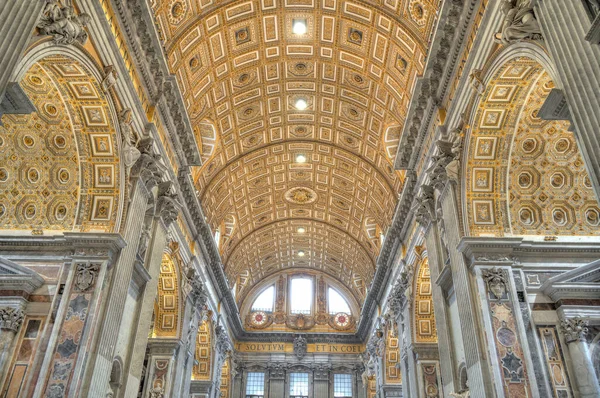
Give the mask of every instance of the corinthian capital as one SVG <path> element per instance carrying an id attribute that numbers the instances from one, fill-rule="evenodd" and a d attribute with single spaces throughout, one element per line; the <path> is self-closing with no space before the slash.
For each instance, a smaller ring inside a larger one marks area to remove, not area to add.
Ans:
<path id="1" fill-rule="evenodd" d="M 158 196 L 156 212 L 163 220 L 167 226 L 177 219 L 179 212 L 182 207 L 174 188 L 174 184 L 170 180 L 159 184 Z"/>
<path id="2" fill-rule="evenodd" d="M 415 200 L 415 204 L 413 208 L 414 209 L 417 222 L 426 227 L 435 217 L 434 202 L 435 204 L 434 194 L 434 190 L 432 186 L 426 185 L 422 185 L 420 194 Z"/>
<path id="3" fill-rule="evenodd" d="M 162 159 L 160 155 L 155 153 L 153 148 L 154 142 L 152 138 L 148 137 L 140 140 L 137 145 L 137 151 L 139 152 L 139 156 L 135 155 L 137 159 L 133 165 L 131 171 L 131 178 L 140 178 L 145 185 L 149 188 L 159 184 L 166 169 L 162 163 Z"/>
<path id="4" fill-rule="evenodd" d="M 24 318 L 24 314 L 22 310 L 18 308 L 8 307 L 0 308 L 0 329 L 8 330 L 16 332 L 19 328 L 22 323 Z"/>
<path id="5" fill-rule="evenodd" d="M 578 316 L 571 318 L 563 318 L 561 322 L 561 329 L 568 344 L 575 341 L 585 341 L 585 335 L 587 334 L 589 321 L 582 318 Z"/>

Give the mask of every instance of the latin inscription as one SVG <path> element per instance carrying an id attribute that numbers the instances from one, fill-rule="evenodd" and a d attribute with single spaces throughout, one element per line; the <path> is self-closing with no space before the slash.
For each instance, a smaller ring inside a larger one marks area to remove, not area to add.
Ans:
<path id="1" fill-rule="evenodd" d="M 243 352 L 278 352 L 282 353 L 289 352 L 293 352 L 293 345 L 289 343 L 236 343 L 236 350 Z M 308 353 L 326 353 L 349 354 L 358 354 L 363 352 L 364 350 L 363 346 L 359 345 L 336 344 L 332 345 L 328 344 L 308 344 L 307 349 Z"/>

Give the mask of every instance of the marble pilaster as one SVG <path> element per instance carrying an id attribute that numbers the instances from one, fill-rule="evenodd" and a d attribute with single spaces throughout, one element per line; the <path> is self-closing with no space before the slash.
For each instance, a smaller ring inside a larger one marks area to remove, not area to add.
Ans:
<path id="1" fill-rule="evenodd" d="M 181 342 L 177 339 L 170 339 L 154 338 L 149 340 L 148 345 L 148 365 L 142 395 L 144 397 L 148 397 L 175 398 L 180 396 L 173 391 L 173 386 L 175 362 L 176 356 L 181 347 Z"/>
<path id="2" fill-rule="evenodd" d="M 122 252 L 114 269 L 106 299 L 106 308 L 103 321 L 99 327 L 97 344 L 90 349 L 88 363 L 90 364 L 86 373 L 83 386 L 93 396 L 103 396 L 110 389 L 108 384 L 116 345 L 124 315 L 124 310 L 137 257 L 138 247 L 136 243 L 140 241 L 147 206 L 151 193 L 147 188 L 143 179 L 139 178 L 134 181 L 124 233 L 125 240 L 130 243 Z"/>
<path id="3" fill-rule="evenodd" d="M 318 365 L 314 368 L 313 375 L 313 386 L 314 390 L 313 398 L 329 398 L 330 394 L 330 368 L 326 365 Z"/>
<path id="4" fill-rule="evenodd" d="M 47 350 L 41 367 L 45 380 L 38 380 L 34 393 L 35 397 L 60 394 L 67 396 L 81 390 L 83 375 L 89 367 L 88 355 L 97 344 L 97 338 L 105 308 L 106 288 L 105 284 L 114 268 L 115 259 L 126 243 L 119 234 L 63 233 L 66 244 L 74 249 L 66 266 L 67 279 L 56 316 Z"/>
<path id="5" fill-rule="evenodd" d="M 431 280 L 437 282 L 432 284 L 432 293 L 434 310 L 437 329 L 439 357 L 440 359 L 439 369 L 444 385 L 439 387 L 443 390 L 443 396 L 449 396 L 450 392 L 455 392 L 456 388 L 455 384 L 456 376 L 454 361 L 451 349 L 451 340 L 449 324 L 445 294 L 440 285 L 439 280 L 442 269 L 449 266 L 444 260 L 438 233 L 437 222 L 426 230 L 425 238 L 431 275 Z"/>
<path id="6" fill-rule="evenodd" d="M 269 397 L 285 397 L 285 385 L 286 369 L 284 363 L 273 363 L 269 368 L 269 376 L 267 384 Z"/>
<path id="7" fill-rule="evenodd" d="M 3 100 L 5 91 L 12 75 L 17 65 L 26 49 L 46 2 L 38 0 L 21 0 L 19 1 L 6 1 L 0 2 L 0 103 Z"/>
<path id="8" fill-rule="evenodd" d="M 449 261 L 461 328 L 459 337 L 463 342 L 468 379 L 471 396 L 478 397 L 493 396 L 493 382 L 486 359 L 487 355 L 486 348 L 482 341 L 482 337 L 479 333 L 480 329 L 479 321 L 476 316 L 476 296 L 471 287 L 471 276 L 463 255 L 456 250 L 462 235 L 459 218 L 459 203 L 454 182 L 448 182 L 442 192 L 440 199 L 443 218 L 449 251 Z"/>
<path id="9" fill-rule="evenodd" d="M 147 283 L 141 295 L 139 311 L 140 313 L 137 325 L 130 358 L 125 367 L 125 372 L 127 376 L 126 386 L 124 388 L 126 395 L 137 393 L 142 375 L 144 358 L 148 342 L 150 326 L 154 309 L 154 304 L 158 289 L 158 277 L 165 247 L 167 243 L 167 230 L 164 223 L 157 217 L 152 228 L 151 239 L 149 243 L 144 264 L 151 278 Z"/>

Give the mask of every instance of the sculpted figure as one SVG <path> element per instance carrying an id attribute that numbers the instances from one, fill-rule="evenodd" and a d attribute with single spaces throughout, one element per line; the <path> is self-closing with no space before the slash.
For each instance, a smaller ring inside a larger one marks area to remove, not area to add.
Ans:
<path id="1" fill-rule="evenodd" d="M 132 121 L 131 118 L 131 109 L 125 109 L 119 113 L 119 119 L 123 142 L 123 147 L 122 151 L 124 162 L 127 168 L 132 167 L 139 158 L 142 155 L 137 147 L 138 141 L 135 137 L 135 134 L 131 126 Z"/>
<path id="2" fill-rule="evenodd" d="M 57 0 L 51 0 L 46 5 L 41 19 L 37 26 L 42 34 L 54 36 L 54 42 L 58 44 L 72 44 L 76 41 L 83 45 L 87 41 L 88 35 L 84 28 L 88 24 L 91 19 L 90 15 L 84 13 L 76 15 L 73 7 L 69 6 L 63 7 L 61 3 Z"/>
<path id="3" fill-rule="evenodd" d="M 596 18 L 599 14 L 600 16 L 600 0 L 584 0 L 584 3 L 586 3 L 588 9 L 593 18 Z"/>
<path id="4" fill-rule="evenodd" d="M 501 9 L 505 16 L 501 32 L 495 34 L 496 41 L 506 45 L 526 39 L 537 40 L 542 40 L 541 30 L 534 14 L 531 4 L 531 0 L 502 0 Z"/>

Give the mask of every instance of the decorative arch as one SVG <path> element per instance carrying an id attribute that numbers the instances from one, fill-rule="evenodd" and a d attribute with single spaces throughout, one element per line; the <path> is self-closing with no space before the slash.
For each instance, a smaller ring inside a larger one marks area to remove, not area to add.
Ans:
<path id="1" fill-rule="evenodd" d="M 17 70 L 15 77 L 36 108 L 36 112 L 28 115 L 3 115 L 4 125 L 0 127 L 0 193 L 0 219 L 4 228 L 30 231 L 37 234 L 56 231 L 90 231 L 115 232 L 119 229 L 123 208 L 123 170 L 119 160 L 120 140 L 117 133 L 118 125 L 111 98 L 103 91 L 97 66 L 78 50 L 58 48 L 47 43 L 36 47 L 27 54 Z"/>
<path id="2" fill-rule="evenodd" d="M 600 210 L 593 193 L 591 183 L 569 125 L 567 121 L 544 121 L 537 114 L 548 95 L 556 85 L 551 76 L 553 71 L 548 72 L 543 65 L 548 65 L 545 59 L 534 51 L 535 45 L 523 47 L 531 57 L 517 56 L 512 52 L 500 54 L 486 80 L 487 84 L 471 115 L 469 140 L 466 152 L 464 191 L 466 223 L 470 235 L 520 235 L 595 235 L 600 225 Z"/>
<path id="3" fill-rule="evenodd" d="M 425 255 L 419 262 L 415 270 L 414 287 L 414 307 L 413 320 L 414 324 L 413 329 L 413 338 L 416 343 L 437 343 L 437 331 L 433 306 L 432 289 L 431 275 L 427 256 Z"/>
<path id="4" fill-rule="evenodd" d="M 178 261 L 175 255 L 165 251 L 162 259 L 158 283 L 158 292 L 155 304 L 155 320 L 152 333 L 154 337 L 164 337 L 175 338 L 179 336 L 180 322 L 180 288 L 177 265 Z"/>
<path id="5" fill-rule="evenodd" d="M 209 314 L 208 319 L 201 324 L 198 329 L 195 353 L 195 363 L 192 372 L 192 379 L 197 380 L 210 381 L 212 376 L 211 371 L 212 349 L 212 334 L 211 336 L 212 326 L 211 315 Z"/>

